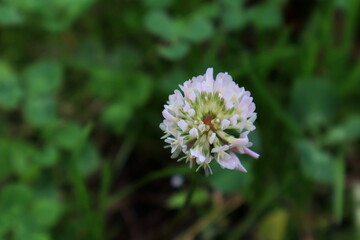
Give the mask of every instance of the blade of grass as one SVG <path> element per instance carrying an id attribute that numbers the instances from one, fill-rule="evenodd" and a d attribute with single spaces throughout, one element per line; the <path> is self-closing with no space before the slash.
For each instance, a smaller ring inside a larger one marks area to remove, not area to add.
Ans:
<path id="1" fill-rule="evenodd" d="M 334 165 L 334 170 L 333 189 L 334 187 L 333 194 L 333 214 L 334 218 L 337 223 L 340 223 L 343 217 L 344 192 L 345 182 L 344 184 L 345 172 L 344 159 L 341 155 L 335 160 Z"/>
<path id="2" fill-rule="evenodd" d="M 101 231 L 100 227 L 96 218 L 96 214 L 93 214 L 91 207 L 91 199 L 89 191 L 87 189 L 86 182 L 79 170 L 77 163 L 80 157 L 80 153 L 83 147 L 91 129 L 91 125 L 89 125 L 84 128 L 83 133 L 83 140 L 79 143 L 71 154 L 70 163 L 70 167 L 72 175 L 72 179 L 74 186 L 74 194 L 79 208 L 83 216 L 84 216 L 87 227 L 90 233 L 89 239 L 100 240 L 104 238 L 101 235 Z"/>
<path id="3" fill-rule="evenodd" d="M 100 231 L 99 235 L 101 236 L 105 236 L 105 229 L 106 221 L 105 223 L 106 217 L 106 204 L 107 196 L 109 192 L 111 184 L 111 179 L 112 179 L 110 166 L 109 162 L 105 162 L 102 166 L 102 177 L 100 190 L 99 195 L 98 216 L 99 224 L 101 233 Z"/>

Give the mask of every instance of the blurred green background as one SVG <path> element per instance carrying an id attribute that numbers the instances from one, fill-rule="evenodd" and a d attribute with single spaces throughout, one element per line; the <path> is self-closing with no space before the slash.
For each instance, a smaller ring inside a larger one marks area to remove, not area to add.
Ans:
<path id="1" fill-rule="evenodd" d="M 356 0 L 196 0 L 0 0 L 0 240 L 139 239 L 256 239 L 262 240 L 313 239 L 360 239 L 360 57 L 360 1 Z M 251 134 L 255 149 L 262 156 L 256 160 L 241 156 L 248 173 L 222 170 L 213 165 L 214 174 L 206 178 L 200 170 L 196 175 L 182 162 L 171 159 L 169 149 L 163 149 L 162 133 L 158 126 L 162 119 L 161 111 L 169 95 L 182 83 L 193 76 L 204 74 L 207 67 L 214 67 L 215 72 L 228 72 L 238 84 L 251 91 L 257 106 L 258 119 L 255 123 L 258 129 Z"/>

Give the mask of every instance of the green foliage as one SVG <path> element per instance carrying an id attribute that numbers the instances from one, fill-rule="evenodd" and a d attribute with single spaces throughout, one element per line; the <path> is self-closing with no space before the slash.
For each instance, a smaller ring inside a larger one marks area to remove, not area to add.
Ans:
<path id="1" fill-rule="evenodd" d="M 30 188 L 25 185 L 19 184 L 11 184 L 13 185 L 8 185 L 2 189 L 0 196 L 0 208 L 1 212 L 0 221 L 0 234 L 1 238 L 8 238 L 5 236 L 12 236 L 12 239 L 16 240 L 31 239 L 37 240 L 38 239 L 50 239 L 50 237 L 47 233 L 47 230 L 53 226 L 58 220 L 61 215 L 61 206 L 58 200 L 53 196 L 44 196 L 38 195 Z"/>
<path id="2" fill-rule="evenodd" d="M 18 77 L 7 63 L 1 61 L 0 64 L 0 106 L 6 109 L 10 110 L 15 108 L 20 100 L 21 100 L 22 95 L 22 91 L 19 85 L 18 78 Z"/>
<path id="3" fill-rule="evenodd" d="M 49 59 L 44 59 L 36 62 L 26 68 L 24 74 L 24 81 L 26 92 L 29 97 L 43 95 L 52 94 L 56 92 L 59 88 L 61 84 L 62 80 L 62 69 L 60 64 L 58 61 Z"/>
<path id="4" fill-rule="evenodd" d="M 40 0 L 4 0 L 3 6 L 0 5 L 7 15 L 12 18 L 6 20 L 0 21 L 0 23 L 6 24 L 23 23 L 27 22 L 23 19 L 28 19 L 35 18 L 37 23 L 44 27 L 47 30 L 56 32 L 65 30 L 80 14 L 94 2 L 94 0 L 79 0 L 75 2 L 67 0 L 52 0 L 48 1 Z M 43 7 L 46 3 L 46 8 Z"/>
<path id="5" fill-rule="evenodd" d="M 159 10 L 154 10 L 147 13 L 149 14 L 145 16 L 145 21 L 146 27 L 150 32 L 163 38 L 169 40 L 176 38 L 176 34 L 177 32 L 175 28 L 175 23 L 171 18 L 166 12 Z"/>
<path id="6" fill-rule="evenodd" d="M 0 240 L 42 240 L 85 239 L 90 240 L 146 238 L 172 239 L 188 233 L 189 239 L 295 239 L 304 234 L 313 239 L 358 239 L 355 233 L 360 233 L 358 195 L 360 121 L 359 108 L 360 67 L 358 38 L 360 1 L 317 1 L 299 6 L 297 2 L 281 0 L 267 1 L 223 0 L 205 1 L 143 0 L 136 1 L 90 0 L 1 0 L 0 8 Z M 256 130 L 250 137 L 261 158 L 253 160 L 243 154 L 239 156 L 248 173 L 221 169 L 215 160 L 212 164 L 213 175 L 206 177 L 200 172 L 190 179 L 192 169 L 171 159 L 168 149 L 163 150 L 159 124 L 162 120 L 161 111 L 170 94 L 181 84 L 193 76 L 203 74 L 208 67 L 214 67 L 215 72 L 228 72 L 239 85 L 250 91 L 257 108 Z M 175 174 L 183 174 L 185 184 L 174 191 L 167 179 Z M 185 203 L 194 179 L 198 182 L 189 203 Z"/>
<path id="7" fill-rule="evenodd" d="M 297 143 L 298 153 L 300 157 L 300 164 L 303 171 L 306 176 L 316 181 L 326 183 L 331 183 L 333 178 L 334 170 L 334 161 L 329 154 L 323 151 L 313 143 L 305 140 Z"/>
<path id="8" fill-rule="evenodd" d="M 336 93 L 332 87 L 329 82 L 321 79 L 299 79 L 295 84 L 293 89 L 292 98 L 292 110 L 294 113 L 294 118 L 303 126 L 309 128 L 316 128 L 321 126 L 325 126 L 331 123 L 333 119 L 336 105 L 335 106 L 336 98 Z"/>

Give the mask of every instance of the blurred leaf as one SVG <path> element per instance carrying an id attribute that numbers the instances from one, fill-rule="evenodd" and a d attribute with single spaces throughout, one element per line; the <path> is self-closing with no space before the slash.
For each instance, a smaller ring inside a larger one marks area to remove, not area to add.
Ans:
<path id="1" fill-rule="evenodd" d="M 38 176 L 40 168 L 38 167 L 40 167 L 36 161 L 36 149 L 34 148 L 30 145 L 25 142 L 12 142 L 12 144 L 9 144 L 9 157 L 13 172 L 15 174 L 20 178 L 25 179 L 32 179 Z"/>
<path id="2" fill-rule="evenodd" d="M 27 203 L 32 200 L 32 194 L 31 189 L 26 186 L 27 185 L 17 184 L 10 184 L 5 186 L 1 189 L 0 196 L 0 202 L 1 216 L 6 216 L 8 213 L 9 215 L 16 214 L 23 214 L 27 207 Z"/>
<path id="3" fill-rule="evenodd" d="M 44 167 L 50 167 L 54 165 L 57 161 L 59 157 L 59 154 L 57 150 L 54 146 L 48 145 L 46 145 L 44 149 L 37 156 L 39 164 Z"/>
<path id="4" fill-rule="evenodd" d="M 174 22 L 171 18 L 166 12 L 159 10 L 151 10 L 145 17 L 145 26 L 147 30 L 156 35 L 163 38 L 164 39 L 170 40 L 175 38 L 176 36 L 176 30 L 175 32 L 176 27 Z"/>
<path id="5" fill-rule="evenodd" d="M 16 25 L 22 23 L 24 20 L 23 16 L 17 9 L 10 5 L 11 6 L 5 5 L 0 5 L 0 24 L 7 26 L 12 25 Z"/>
<path id="6" fill-rule="evenodd" d="M 302 126 L 314 129 L 321 126 L 326 126 L 331 123 L 334 115 L 336 97 L 335 92 L 329 82 L 321 79 L 298 79 L 293 87 L 291 109 L 295 118 Z"/>
<path id="7" fill-rule="evenodd" d="M 0 181 L 12 174 L 12 169 L 10 160 L 8 156 L 9 156 L 9 144 L 7 140 L 1 140 L 0 143 Z M 0 225 L 1 227 L 1 223 Z"/>
<path id="8" fill-rule="evenodd" d="M 27 122 L 31 125 L 35 127 L 43 128 L 48 126 L 55 122 L 56 118 L 55 100 L 51 97 L 53 96 L 48 96 L 44 95 L 46 96 L 35 96 L 28 99 L 25 103 L 23 111 L 24 111 L 24 116 Z"/>
<path id="9" fill-rule="evenodd" d="M 127 91 L 124 92 L 123 101 L 128 104 L 135 107 L 140 106 L 142 106 L 147 101 L 150 96 L 152 89 L 152 82 L 150 78 L 146 75 L 142 74 L 134 74 L 131 79 L 127 85 Z"/>
<path id="10" fill-rule="evenodd" d="M 281 26 L 282 22 L 282 16 L 279 8 L 274 6 L 274 5 L 267 4 L 265 5 L 254 7 L 252 8 L 249 13 L 249 17 L 251 20 L 257 27 L 266 29 L 271 28 L 276 28 Z"/>
<path id="11" fill-rule="evenodd" d="M 283 209 L 278 209 L 266 215 L 262 220 L 261 220 L 257 234 L 257 239 L 266 240 L 281 240 L 285 239 L 286 234 L 286 230 L 288 223 L 288 218 L 289 216 L 287 212 Z"/>
<path id="12" fill-rule="evenodd" d="M 44 59 L 34 63 L 27 68 L 24 73 L 26 90 L 29 95 L 37 95 L 44 94 L 53 93 L 60 87 L 62 79 L 62 69 L 61 64 L 57 61 L 48 59 Z"/>
<path id="13" fill-rule="evenodd" d="M 57 127 L 51 131 L 51 140 L 59 147 L 69 151 L 73 151 L 77 149 L 83 144 L 85 136 L 84 131 L 82 127 L 75 123 L 66 123 L 68 124 L 61 125 Z"/>
<path id="14" fill-rule="evenodd" d="M 191 202 L 190 204 L 194 206 L 200 206 L 205 204 L 210 198 L 208 191 L 207 191 L 203 189 L 199 189 L 195 190 L 192 196 Z M 179 208 L 183 207 L 186 200 L 187 194 L 188 193 L 184 191 L 173 194 L 168 200 L 167 205 L 170 208 Z"/>
<path id="15" fill-rule="evenodd" d="M 193 15 L 202 18 L 211 19 L 216 18 L 219 14 L 221 10 L 217 4 L 218 3 L 216 3 L 207 2 L 202 5 L 198 7 L 196 11 Z"/>
<path id="16" fill-rule="evenodd" d="M 169 45 L 160 46 L 159 48 L 159 52 L 163 57 L 168 59 L 171 60 L 178 60 L 184 57 L 187 53 L 189 49 L 189 45 L 185 42 L 181 41 L 177 41 L 179 42 L 172 43 Z"/>
<path id="17" fill-rule="evenodd" d="M 39 198 L 35 200 L 30 211 L 31 212 L 28 212 L 32 217 L 33 224 L 37 226 L 37 227 L 41 229 L 45 228 L 45 229 L 54 225 L 57 221 L 60 215 L 61 210 L 61 206 L 59 202 L 57 200 L 53 199 L 43 199 Z"/>
<path id="18" fill-rule="evenodd" d="M 31 189 L 24 185 L 20 184 L 10 184 L 3 187 L 0 192 L 0 213 L 1 211 L 0 220 L 0 224 L 1 228 L 0 232 L 6 233 L 15 227 L 19 220 L 21 221 L 22 217 L 29 207 L 29 203 L 32 199 L 32 194 Z"/>
<path id="19" fill-rule="evenodd" d="M 185 27 L 182 31 L 182 36 L 190 41 L 197 42 L 201 42 L 209 38 L 213 33 L 213 27 L 209 19 L 204 18 L 196 16 L 196 17 L 190 19 L 185 26 Z"/>
<path id="20" fill-rule="evenodd" d="M 19 184 L 11 184 L 4 187 L 0 193 L 0 212 L 2 213 L 0 216 L 0 237 L 2 233 L 6 236 L 13 235 L 13 240 L 36 239 L 50 239 L 44 231 L 53 226 L 57 221 L 60 215 L 60 203 L 55 199 L 43 198 L 36 198 L 32 190 L 25 185 Z"/>
<path id="21" fill-rule="evenodd" d="M 116 71 L 106 67 L 95 67 L 92 71 L 91 75 L 91 80 L 89 84 L 90 91 L 98 96 L 102 98 L 107 99 L 117 98 L 121 93 L 125 91 L 125 84 L 126 80 L 122 74 Z"/>
<path id="22" fill-rule="evenodd" d="M 248 22 L 248 15 L 239 7 L 231 7 L 224 10 L 226 12 L 221 15 L 222 19 L 222 24 L 226 30 L 242 29 Z"/>
<path id="23" fill-rule="evenodd" d="M 104 48 L 101 43 L 100 40 L 94 37 L 89 37 L 82 40 L 82 43 L 77 49 L 74 53 L 73 57 L 71 59 L 71 64 L 77 68 L 79 68 L 82 70 L 90 71 L 95 67 L 93 66 L 97 66 L 103 62 L 106 57 L 105 56 L 106 54 Z"/>
<path id="24" fill-rule="evenodd" d="M 233 193 L 237 192 L 241 190 L 245 190 L 252 180 L 251 172 L 247 166 L 248 165 L 247 161 L 244 161 L 244 155 L 240 156 L 241 162 L 248 171 L 248 173 L 241 172 L 236 170 L 221 169 L 218 163 L 215 163 L 211 166 L 213 173 L 212 175 L 208 177 L 210 183 L 212 187 L 213 187 L 219 191 L 225 193 Z"/>
<path id="25" fill-rule="evenodd" d="M 297 148 L 300 158 L 300 162 L 301 168 L 304 174 L 309 178 L 316 181 L 323 183 L 332 183 L 333 179 L 334 169 L 334 162 L 331 156 L 326 152 L 325 152 L 313 143 L 309 141 L 305 140 L 297 141 Z"/>
<path id="26" fill-rule="evenodd" d="M 16 75 L 13 72 L 10 66 L 5 62 L 0 61 L 0 107 L 2 107 L 6 109 L 15 109 L 22 96 L 22 93 L 18 83 L 18 79 Z"/>
<path id="27" fill-rule="evenodd" d="M 97 149 L 94 145 L 90 143 L 86 143 L 81 150 L 78 157 L 77 163 L 77 167 L 80 173 L 85 176 L 90 174 L 98 168 L 100 163 L 100 158 L 99 153 Z"/>
<path id="28" fill-rule="evenodd" d="M 170 6 L 174 1 L 175 0 L 143 0 L 143 2 L 146 7 L 155 8 L 162 8 Z"/>
<path id="29" fill-rule="evenodd" d="M 343 123 L 337 126 L 331 128 L 328 133 L 325 137 L 325 143 L 334 145 L 343 144 L 360 139 L 360 115 L 350 115 Z"/>
<path id="30" fill-rule="evenodd" d="M 105 99 L 115 98 L 119 93 L 123 92 L 123 88 L 125 84 L 125 81 L 123 81 L 123 76 L 121 76 L 118 72 L 106 67 L 97 67 L 92 70 L 91 76 L 92 74 L 91 79 L 89 82 L 89 88 L 92 94 L 96 94 L 95 95 Z"/>
<path id="31" fill-rule="evenodd" d="M 132 117 L 134 109 L 128 104 L 124 102 L 119 102 L 110 105 L 105 108 L 102 117 L 103 122 L 110 127 L 116 132 L 119 133 L 123 133 L 130 118 Z"/>

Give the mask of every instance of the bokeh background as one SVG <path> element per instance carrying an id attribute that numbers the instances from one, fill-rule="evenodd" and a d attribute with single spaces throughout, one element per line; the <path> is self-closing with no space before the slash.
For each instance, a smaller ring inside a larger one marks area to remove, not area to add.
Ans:
<path id="1" fill-rule="evenodd" d="M 139 239 L 245 239 L 274 240 L 297 239 L 360 240 L 360 58 L 360 1 L 356 0 L 182 0 L 0 0 L 0 240 Z M 214 163 L 212 176 L 206 177 L 202 171 L 196 173 L 182 162 L 171 159 L 169 149 L 164 149 L 159 124 L 162 120 L 161 112 L 168 97 L 179 85 L 193 76 L 204 74 L 208 67 L 214 67 L 215 72 L 228 72 L 238 84 L 251 92 L 257 107 L 258 119 L 255 124 L 258 128 L 251 135 L 255 150 L 262 155 L 256 160 L 240 156 L 249 173 L 218 169 Z"/>

